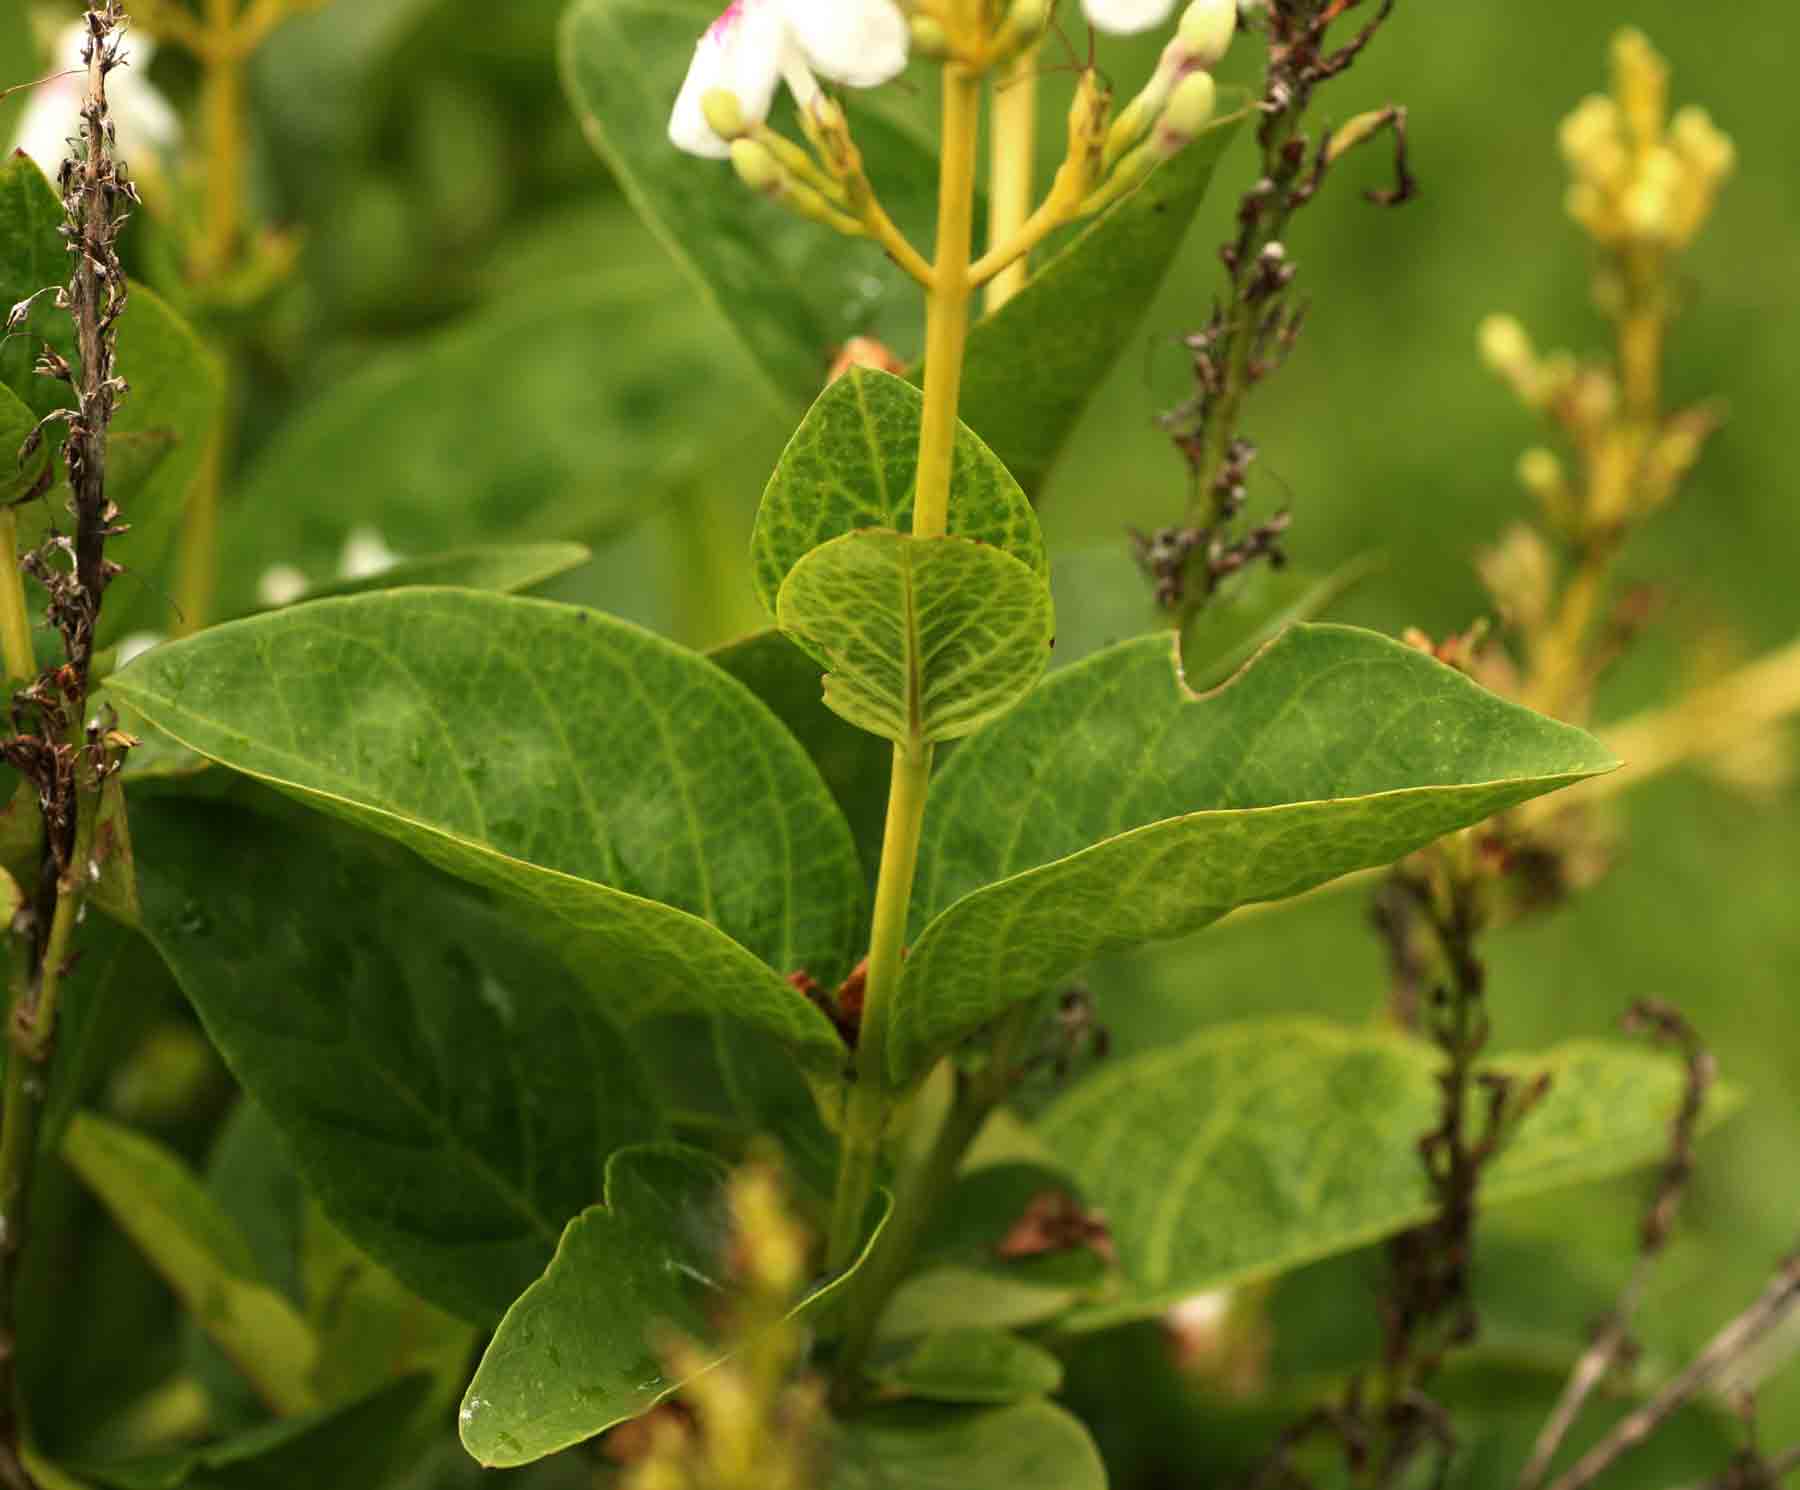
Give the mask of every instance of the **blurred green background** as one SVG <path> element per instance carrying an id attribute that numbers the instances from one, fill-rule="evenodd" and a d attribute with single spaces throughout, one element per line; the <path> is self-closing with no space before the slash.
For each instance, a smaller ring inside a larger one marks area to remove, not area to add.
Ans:
<path id="1" fill-rule="evenodd" d="M 160 182 L 132 246 L 135 267 L 235 349 L 237 428 L 222 547 L 224 594 L 244 604 L 270 562 L 296 562 L 317 584 L 353 528 L 368 524 L 402 554 L 488 537 L 579 536 L 596 546 L 595 562 L 550 589 L 706 645 L 758 624 L 741 559 L 757 495 L 789 428 L 717 320 L 637 223 L 578 129 L 557 78 L 557 0 L 343 0 L 279 30 L 252 72 L 254 199 L 259 220 L 302 235 L 295 282 L 242 308 L 193 303 L 171 247 L 182 183 Z M 1664 694 L 1695 636 L 1728 625 L 1748 658 L 1800 633 L 1800 514 L 1786 460 L 1799 367 L 1800 178 L 1790 158 L 1799 24 L 1777 0 L 1702 7 L 1687 0 L 1402 0 L 1394 20 L 1355 71 L 1324 94 L 1319 114 L 1337 120 L 1393 100 L 1409 106 L 1420 199 L 1398 212 L 1365 205 L 1357 191 L 1386 181 L 1378 151 L 1348 164 L 1290 238 L 1314 311 L 1292 365 L 1255 398 L 1247 423 L 1263 449 L 1254 501 L 1293 508 L 1292 556 L 1316 571 L 1373 552 L 1383 564 L 1334 614 L 1381 630 L 1452 631 L 1485 611 L 1470 557 L 1523 508 L 1512 464 L 1540 432 L 1475 358 L 1474 327 L 1489 310 L 1517 313 L 1542 344 L 1602 353 L 1607 329 L 1589 307 L 1586 243 L 1563 216 L 1557 121 L 1604 80 L 1606 40 L 1620 23 L 1641 25 L 1674 64 L 1674 102 L 1702 102 L 1737 143 L 1741 167 L 1685 269 L 1685 313 L 1671 344 L 1670 399 L 1725 395 L 1732 415 L 1684 496 L 1626 556 L 1625 577 L 1663 587 L 1672 603 L 1661 628 L 1608 686 L 1601 717 L 1620 718 Z M 1608 880 L 1557 916 L 1497 938 L 1491 948 L 1497 1043 L 1514 1048 L 1610 1031 L 1631 999 L 1655 994 L 1687 1009 L 1751 1100 L 1706 1146 L 1686 1222 L 1642 1313 L 1642 1334 L 1654 1360 L 1680 1359 L 1750 1298 L 1800 1223 L 1800 1032 L 1789 1015 L 1800 980 L 1800 791 L 1746 797 L 1685 771 L 1625 799 L 1626 852 Z M 1091 980 L 1122 1050 L 1138 1049 L 1208 1021 L 1298 1009 L 1367 1019 L 1380 1007 L 1386 974 L 1358 892 L 1227 924 L 1201 939 L 1095 969 Z M 1206 318 L 1233 199 L 1255 171 L 1247 139 L 1239 139 L 1167 285 L 1089 412 L 1040 506 L 1054 548 L 1123 543 L 1122 527 L 1173 521 L 1184 499 L 1184 469 L 1152 422 L 1186 388 L 1178 335 Z M 1624 1279 L 1641 1181 L 1496 1215 L 1481 1280 L 1496 1340 L 1577 1334 Z M 1295 1330 L 1346 1339 L 1373 1316 L 1374 1263 L 1364 1260 L 1327 1288 L 1293 1283 Z M 1800 1438 L 1800 1370 L 1774 1371 L 1761 1397 L 1766 1443 Z M 1104 42 L 1099 58 L 1124 93 L 1148 72 L 1156 44 Z M 149 75 L 190 112 L 196 79 L 186 58 L 164 47 Z M 1045 87 L 1047 168 L 1069 82 L 1061 73 Z M 432 420 L 458 428 L 458 457 L 432 464 Z M 0 51 L 0 85 L 33 75 L 38 59 Z M 1256 49 L 1240 42 L 1221 77 L 1249 82 Z M 446 407 L 426 372 L 448 366 L 465 389 Z M 885 104 L 926 114 L 924 90 L 900 82 Z M 726 167 L 695 161 L 723 193 L 740 190 Z M 16 27 L 23 0 L 0 0 L 0 23 Z"/>

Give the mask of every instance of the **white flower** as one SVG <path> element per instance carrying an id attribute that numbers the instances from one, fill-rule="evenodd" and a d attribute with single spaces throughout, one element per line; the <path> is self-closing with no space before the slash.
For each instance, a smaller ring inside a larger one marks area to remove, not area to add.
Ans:
<path id="1" fill-rule="evenodd" d="M 88 32 L 84 23 L 76 22 L 60 30 L 50 59 L 55 76 L 33 88 L 11 144 L 36 162 L 53 179 L 62 160 L 70 153 L 69 140 L 79 133 L 81 101 L 87 84 L 82 54 Z M 134 33 L 123 53 L 129 64 L 108 75 L 107 91 L 121 155 L 129 162 L 135 154 L 170 151 L 179 144 L 182 131 L 179 116 L 147 79 L 146 70 L 155 48 L 151 39 Z"/>
<path id="2" fill-rule="evenodd" d="M 895 77 L 906 65 L 909 36 L 908 25 L 893 0 L 734 0 L 701 37 L 670 118 L 669 138 L 687 153 L 713 158 L 729 156 L 729 143 L 707 120 L 706 96 L 720 91 L 734 96 L 742 120 L 750 126 L 766 120 L 778 81 L 785 81 L 800 106 L 809 107 L 820 91 L 814 74 L 855 87 L 872 87 Z"/>
<path id="3" fill-rule="evenodd" d="M 1165 21 L 1174 8 L 1175 0 L 1084 0 L 1084 9 L 1090 23 L 1099 30 L 1117 34 L 1130 34 L 1150 29 Z"/>
<path id="4" fill-rule="evenodd" d="M 300 599 L 308 590 L 310 584 L 305 574 L 293 565 L 277 564 L 265 570 L 258 581 L 258 596 L 261 603 L 268 608 L 279 608 Z"/>

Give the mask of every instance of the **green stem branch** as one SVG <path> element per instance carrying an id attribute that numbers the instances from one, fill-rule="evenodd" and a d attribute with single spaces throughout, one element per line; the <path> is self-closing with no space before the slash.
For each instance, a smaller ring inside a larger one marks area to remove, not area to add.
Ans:
<path id="1" fill-rule="evenodd" d="M 861 1242 L 861 1230 L 895 1096 L 887 1067 L 887 1029 L 899 976 L 932 762 L 931 746 L 917 742 L 895 745 L 888 810 L 874 909 L 865 991 L 828 1246 L 828 1261 L 833 1270 L 848 1266 Z M 978 77 L 953 65 L 944 76 L 942 157 L 936 251 L 927 303 L 927 345 L 913 534 L 924 539 L 945 534 L 969 310 L 975 174 L 980 106 Z"/>
<path id="2" fill-rule="evenodd" d="M 17 516 L 14 507 L 0 508 L 0 641 L 7 678 L 14 683 L 29 682 L 37 673 L 30 619 L 19 562 Z"/>

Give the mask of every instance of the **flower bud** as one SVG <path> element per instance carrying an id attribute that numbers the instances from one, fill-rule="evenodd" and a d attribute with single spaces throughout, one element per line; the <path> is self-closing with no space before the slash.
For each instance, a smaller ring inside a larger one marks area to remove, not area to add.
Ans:
<path id="1" fill-rule="evenodd" d="M 1519 458 L 1517 469 L 1518 479 L 1527 492 L 1547 505 L 1552 505 L 1560 499 L 1565 489 L 1565 478 L 1561 460 L 1550 450 L 1542 446 L 1526 449 Z"/>
<path id="2" fill-rule="evenodd" d="M 1514 317 L 1496 314 L 1486 317 L 1479 327 L 1478 338 L 1481 357 L 1490 370 L 1507 379 L 1516 382 L 1529 377 L 1535 371 L 1535 357 L 1530 338 L 1520 322 Z"/>
<path id="3" fill-rule="evenodd" d="M 909 22 L 912 52 L 916 55 L 927 59 L 938 60 L 948 57 L 951 49 L 947 33 L 939 22 L 925 15 L 913 15 Z"/>
<path id="4" fill-rule="evenodd" d="M 741 103 L 736 94 L 725 88 L 715 88 L 707 91 L 702 97 L 701 106 L 706 123 L 720 138 L 728 142 L 739 139 L 749 131 Z"/>
<path id="5" fill-rule="evenodd" d="M 783 195 L 787 182 L 787 175 L 774 155 L 764 144 L 749 138 L 738 138 L 731 143 L 730 157 L 740 179 L 753 190 L 764 195 L 775 197 Z"/>
<path id="6" fill-rule="evenodd" d="M 1171 157 L 1191 143 L 1213 117 L 1217 98 L 1216 86 L 1209 72 L 1194 72 L 1176 86 L 1158 122 L 1155 137 L 1156 152 L 1164 158 Z"/>
<path id="7" fill-rule="evenodd" d="M 1184 13 L 1178 29 L 1178 37 L 1188 52 L 1193 66 L 1210 71 L 1224 56 L 1229 48 L 1237 23 L 1237 0 L 1195 0 Z"/>
<path id="8" fill-rule="evenodd" d="M 1335 132 L 1328 143 L 1326 155 L 1328 163 L 1334 163 L 1376 135 L 1392 116 L 1388 110 L 1373 110 L 1353 117 Z"/>

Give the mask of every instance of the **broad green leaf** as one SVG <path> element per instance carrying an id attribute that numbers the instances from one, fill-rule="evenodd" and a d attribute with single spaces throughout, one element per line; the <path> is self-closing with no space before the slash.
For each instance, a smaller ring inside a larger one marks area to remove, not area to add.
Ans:
<path id="1" fill-rule="evenodd" d="M 852 368 L 818 398 L 783 453 L 759 507 L 751 548 L 754 583 L 767 609 L 774 615 L 779 591 L 790 572 L 813 548 L 862 528 L 910 531 L 916 484 L 918 442 L 923 409 L 922 394 L 906 382 L 880 371 Z M 954 447 L 948 532 L 993 545 L 1013 555 L 1040 575 L 1048 575 L 1048 563 L 1036 515 L 1008 471 L 966 425 L 960 425 Z"/>
<path id="2" fill-rule="evenodd" d="M 597 1194 L 607 1154 L 624 1145 L 660 1135 L 662 1122 L 630 1051 L 590 993 L 495 910 L 385 844 L 297 814 L 281 821 L 228 805 L 149 796 L 134 803 L 145 925 L 237 1079 L 282 1133 L 299 1171 L 336 1225 L 419 1293 L 475 1323 L 490 1324 L 542 1269 L 567 1221 Z"/>
<path id="3" fill-rule="evenodd" d="M 61 1155 L 105 1205 L 118 1226 L 131 1237 L 206 1332 L 272 1408 L 284 1415 L 304 1412 L 318 1405 L 310 1381 L 318 1346 L 317 1337 L 280 1294 L 259 1278 L 247 1243 L 178 1156 L 147 1137 L 83 1111 L 68 1124 Z"/>
<path id="4" fill-rule="evenodd" d="M 776 613 L 780 628 L 827 667 L 823 693 L 827 707 L 857 726 L 901 745 L 914 755 L 932 742 L 968 736 L 1018 703 L 1042 675 L 1054 640 L 1054 615 L 1047 581 L 1010 554 L 975 540 L 953 537 L 929 539 L 872 528 L 847 534 L 815 548 L 794 567 L 781 587 Z"/>
<path id="5" fill-rule="evenodd" d="M 861 1414 L 840 1426 L 832 1441 L 828 1490 L 962 1490 L 966 1487 L 1029 1487 L 1033 1490 L 1107 1490 L 1106 1469 L 1085 1427 L 1073 1415 L 1047 1402 L 1037 1401 L 996 1408 L 947 1407 L 921 1403 L 885 1408 Z"/>
<path id="6" fill-rule="evenodd" d="M 1136 333 L 1205 195 L 1215 167 L 1245 115 L 1241 112 L 1216 121 L 1193 143 L 1052 258 L 1036 268 L 1022 291 L 971 328 L 962 393 L 962 417 L 984 438 L 1027 492 L 1036 495 L 1089 400 Z"/>
<path id="7" fill-rule="evenodd" d="M 741 682 L 769 708 L 806 751 L 821 774 L 850 827 L 867 880 L 872 884 L 878 871 L 893 753 L 884 742 L 853 726 L 823 705 L 820 665 L 778 631 L 768 629 L 708 653 L 713 663 Z"/>
<path id="8" fill-rule="evenodd" d="M 850 969 L 860 934 L 861 877 L 847 829 L 816 769 L 760 703 L 705 660 L 637 628 L 584 609 L 458 590 L 406 590 L 309 604 L 220 627 L 150 652 L 110 679 L 110 691 L 167 734 L 210 758 L 404 842 L 452 872 L 502 891 L 539 910 L 544 934 L 566 941 L 577 969 L 597 983 L 620 1019 L 685 1007 L 727 1014 L 765 1025 L 822 1070 L 841 1064 L 841 1045 L 828 1020 L 781 976 L 802 967 L 830 986 Z"/>
<path id="9" fill-rule="evenodd" d="M 871 1374 L 884 1386 L 924 1400 L 953 1403 L 1006 1404 L 1054 1393 L 1062 1383 L 1062 1368 L 1056 1356 L 1043 1347 L 1002 1330 L 968 1327 L 928 1334 L 910 1345 L 900 1356 L 879 1365 Z"/>
<path id="10" fill-rule="evenodd" d="M 1035 1206 L 1055 1198 L 1082 1209 L 1087 1209 L 1074 1175 L 1063 1169 L 1032 1162 L 1009 1161 L 973 1167 L 959 1176 L 949 1199 L 920 1243 L 920 1266 L 962 1266 L 1021 1284 L 1060 1289 L 1093 1289 L 1108 1271 L 1101 1254 L 1084 1244 L 1014 1256 L 1006 1245 Z"/>
<path id="11" fill-rule="evenodd" d="M 304 600 L 317 600 L 404 588 L 455 587 L 503 593 L 526 592 L 586 563 L 592 554 L 586 546 L 576 543 L 554 543 L 475 546 L 402 562 L 376 575 L 326 584 L 305 593 Z"/>
<path id="12" fill-rule="evenodd" d="M 233 614 L 257 607 L 257 581 L 271 565 L 292 566 L 318 587 L 335 580 L 347 539 L 356 529 L 374 529 L 391 549 L 409 560 L 472 546 L 605 535 L 657 510 L 671 484 L 691 479 L 767 410 L 746 404 L 734 384 L 715 320 L 697 306 L 679 276 L 653 265 L 646 271 L 597 272 L 519 291 L 460 321 L 382 353 L 326 390 L 287 421 L 250 466 L 226 527 L 222 603 Z"/>
<path id="13" fill-rule="evenodd" d="M 672 1330 L 698 1342 L 707 1338 L 716 1309 L 729 1298 L 729 1229 L 724 1186 L 728 1171 L 720 1161 L 698 1150 L 671 1145 L 622 1150 L 607 1167 L 604 1205 L 591 1207 L 570 1223 L 546 1272 L 508 1310 L 484 1356 L 459 1412 L 462 1443 L 476 1459 L 489 1467 L 512 1467 L 540 1459 L 648 1410 L 684 1384 L 667 1376 L 657 1343 Z M 854 1274 L 855 1265 L 811 1293 L 796 1312 L 819 1309 Z"/>
<path id="14" fill-rule="evenodd" d="M 1058 1101 L 1040 1121 L 1041 1133 L 1109 1217 L 1125 1282 L 1121 1296 L 1075 1309 L 1069 1324 L 1094 1329 L 1155 1313 L 1193 1293 L 1275 1275 L 1309 1261 L 1369 1243 L 1428 1219 L 1434 1204 L 1417 1152 L 1417 1139 L 1438 1121 L 1440 1054 L 1425 1044 L 1393 1033 L 1306 1020 L 1280 1020 L 1211 1028 L 1176 1046 L 1104 1068 Z M 1666 1148 L 1668 1125 L 1681 1099 L 1684 1078 L 1678 1063 L 1637 1048 L 1580 1042 L 1491 1064 L 1525 1078 L 1546 1071 L 1554 1084 L 1483 1179 L 1483 1203 L 1493 1205 L 1545 1190 L 1592 1181 L 1653 1161 Z"/>
<path id="15" fill-rule="evenodd" d="M 772 387 L 794 408 L 805 407 L 818 390 L 838 348 L 853 336 L 868 333 L 897 346 L 917 343 L 921 292 L 874 243 L 850 241 L 745 189 L 727 164 L 684 156 L 667 141 L 667 121 L 697 40 L 719 13 L 714 0 L 578 0 L 565 16 L 560 49 L 564 84 L 587 136 L 615 173 L 632 203 L 731 326 Z M 845 100 L 865 165 L 892 217 L 919 243 L 932 224 L 936 198 L 935 151 L 851 97 Z M 770 122 L 797 137 L 791 111 L 783 101 Z"/>
<path id="16" fill-rule="evenodd" d="M 219 422 L 223 397 L 222 367 L 183 320 L 155 293 L 133 282 L 126 314 L 120 320 L 116 368 L 130 388 L 112 424 L 109 451 L 119 457 L 108 492 L 119 504 L 131 531 L 108 543 L 108 553 L 130 572 L 109 589 L 101 633 L 102 643 L 137 629 L 167 629 L 172 616 L 173 556 L 189 490 Z M 63 219 L 61 206 L 47 179 L 29 159 L 14 156 L 0 163 L 0 304 L 7 307 L 67 278 L 67 253 L 58 229 Z M 67 312 L 56 311 L 51 295 L 37 300 L 23 333 L 0 340 L 0 379 L 39 417 L 73 401 L 67 385 L 34 375 L 30 369 L 45 341 L 74 362 L 74 332 Z M 26 542 L 42 530 L 56 497 L 49 504 L 25 511 Z M 13 474 L 13 451 L 0 452 L 0 474 Z M 62 431 L 53 425 L 45 439 L 55 442 Z"/>
<path id="17" fill-rule="evenodd" d="M 417 1376 L 397 1380 L 363 1401 L 253 1428 L 219 1442 L 112 1464 L 72 1464 L 66 1467 L 81 1481 L 108 1490 L 281 1490 L 294 1486 L 378 1487 L 399 1468 L 411 1422 L 430 1384 Z"/>
<path id="18" fill-rule="evenodd" d="M 1342 874 L 1392 861 L 1439 836 L 1615 765 L 1588 735 L 1506 702 L 1412 648 L 1352 628 L 1304 625 L 1291 628 L 1224 687 L 1196 698 L 1175 679 L 1170 639 L 1153 637 L 1120 645 L 1051 678 L 1005 720 L 959 748 L 934 785 L 918 870 L 912 948 L 897 991 L 890 1045 L 893 1077 L 906 1080 L 947 1045 L 1101 953 L 1199 930 L 1240 904 L 1289 897 Z"/>

